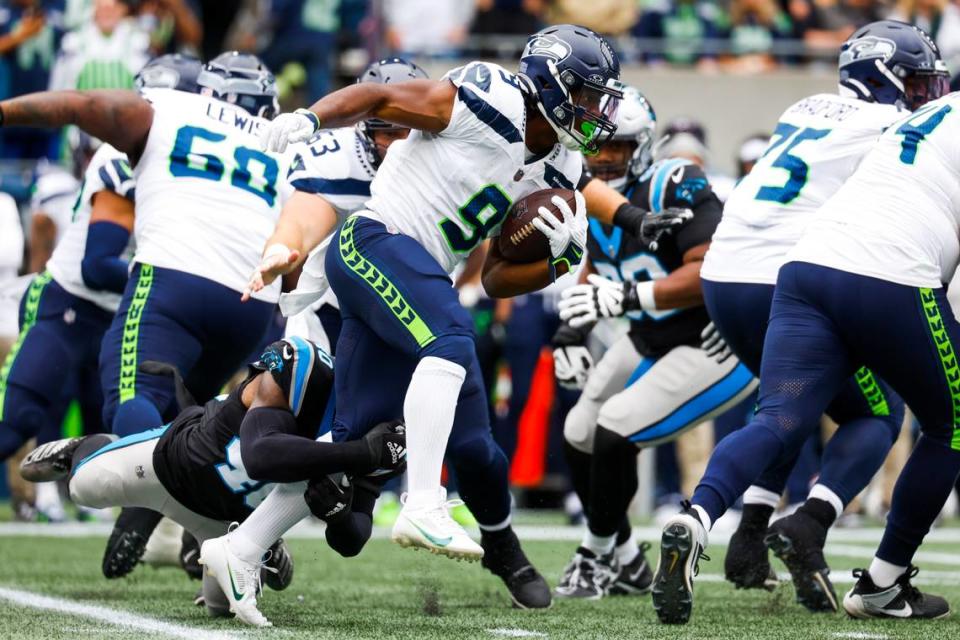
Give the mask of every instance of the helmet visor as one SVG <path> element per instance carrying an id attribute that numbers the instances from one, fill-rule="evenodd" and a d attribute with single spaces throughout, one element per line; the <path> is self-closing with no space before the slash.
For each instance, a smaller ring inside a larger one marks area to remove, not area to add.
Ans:
<path id="1" fill-rule="evenodd" d="M 617 113 L 623 93 L 619 82 L 611 80 L 604 85 L 597 84 L 585 81 L 577 95 L 573 97 L 574 116 L 572 133 L 581 145 L 581 151 L 588 155 L 595 155 L 602 145 L 612 137 L 616 130 Z"/>
<path id="2" fill-rule="evenodd" d="M 907 108 L 914 111 L 928 102 L 938 99 L 950 92 L 948 75 L 940 73 L 917 73 L 904 80 L 904 92 Z"/>

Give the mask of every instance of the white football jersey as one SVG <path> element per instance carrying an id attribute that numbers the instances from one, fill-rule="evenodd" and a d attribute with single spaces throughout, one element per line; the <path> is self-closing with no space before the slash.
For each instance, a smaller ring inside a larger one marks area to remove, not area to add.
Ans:
<path id="1" fill-rule="evenodd" d="M 894 106 L 877 104 L 831 94 L 819 94 L 801 100 L 783 112 L 766 151 L 750 173 L 738 184 L 726 202 L 722 220 L 714 235 L 701 272 L 702 277 L 712 281 L 775 284 L 778 272 L 788 250 L 794 246 L 820 206 L 832 196 L 853 173 L 864 156 L 887 127 L 906 113 Z"/>
<path id="2" fill-rule="evenodd" d="M 950 281 L 956 269 L 960 250 L 960 93 L 954 93 L 926 105 L 891 125 L 864 159 L 857 171 L 820 210 L 797 245 L 787 256 L 788 260 L 808 262 L 909 286 L 937 288 Z"/>
<path id="3" fill-rule="evenodd" d="M 272 233 L 280 212 L 278 185 L 286 171 L 285 159 L 261 150 L 258 133 L 266 122 L 238 107 L 211 97 L 165 89 L 145 91 L 144 95 L 154 106 L 154 118 L 143 155 L 136 165 L 137 195 L 135 234 L 137 245 L 134 261 L 197 275 L 239 292 L 244 290 L 250 274 L 259 263 L 264 245 Z M 279 281 L 252 296 L 265 301 L 276 302 L 280 291 Z"/>
<path id="4" fill-rule="evenodd" d="M 35 214 L 41 212 L 50 218 L 56 225 L 56 236 L 55 243 L 59 245 L 71 222 L 79 184 L 75 177 L 63 168 L 53 165 L 40 168 L 31 197 L 31 213 Z"/>
<path id="5" fill-rule="evenodd" d="M 47 264 L 47 269 L 58 283 L 68 292 L 112 312 L 117 310 L 122 296 L 114 292 L 90 289 L 84 283 L 81 272 L 81 265 L 84 255 L 92 207 L 93 196 L 102 191 L 110 191 L 133 202 L 135 195 L 135 180 L 126 155 L 105 142 L 99 148 L 91 160 L 83 177 L 79 193 L 74 193 L 73 218 Z M 129 260 L 133 253 L 133 238 L 122 257 Z"/>
<path id="6" fill-rule="evenodd" d="M 458 89 L 449 125 L 441 132 L 436 134 L 414 130 L 407 139 L 393 143 L 371 186 L 371 197 L 360 214 L 376 219 L 421 243 L 449 274 L 485 237 L 496 236 L 512 202 L 535 191 L 553 187 L 575 189 L 582 173 L 582 156 L 558 144 L 541 157 L 531 157 L 524 144 L 525 102 L 516 77 L 498 65 L 480 62 L 473 62 L 446 74 Z"/>

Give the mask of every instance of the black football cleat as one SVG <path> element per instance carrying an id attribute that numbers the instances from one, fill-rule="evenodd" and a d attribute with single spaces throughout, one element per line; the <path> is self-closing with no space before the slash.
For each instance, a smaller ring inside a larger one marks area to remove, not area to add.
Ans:
<path id="1" fill-rule="evenodd" d="M 293 558 L 284 542 L 281 538 L 269 550 L 261 574 L 262 582 L 275 591 L 281 591 L 287 588 L 292 582 L 294 571 Z"/>
<path id="2" fill-rule="evenodd" d="M 796 601 L 811 612 L 836 612 L 839 608 L 835 590 L 829 578 L 830 571 L 823 554 L 827 531 L 824 526 L 801 511 L 774 522 L 768 529 L 763 542 L 786 566 L 790 572 L 796 593 Z"/>
<path id="3" fill-rule="evenodd" d="M 693 578 L 699 572 L 699 559 L 710 560 L 703 552 L 706 542 L 707 532 L 695 512 L 689 509 L 669 519 L 663 529 L 660 554 L 651 592 L 654 608 L 660 621 L 665 624 L 686 624 L 690 619 L 693 603 Z"/>
<path id="4" fill-rule="evenodd" d="M 137 507 L 129 507 L 122 509 L 109 538 L 102 562 L 102 571 L 105 578 L 112 579 L 126 576 L 136 567 L 143 555 L 149 538 L 162 518 L 161 514 L 148 509 Z"/>
<path id="5" fill-rule="evenodd" d="M 744 527 L 742 523 L 730 538 L 724 566 L 726 580 L 734 584 L 737 589 L 763 589 L 769 591 L 775 590 L 780 582 L 770 563 L 768 549 L 764 542 L 767 527 L 757 528 Z"/>
<path id="6" fill-rule="evenodd" d="M 917 575 L 918 569 L 912 566 L 891 586 L 886 588 L 877 587 L 866 569 L 853 570 L 853 575 L 858 579 L 854 586 L 844 597 L 843 606 L 849 616 L 857 619 L 882 618 L 915 619 L 941 619 L 950 615 L 950 607 L 946 600 L 939 596 L 923 593 L 911 584 L 910 580 Z"/>
<path id="7" fill-rule="evenodd" d="M 618 570 L 613 552 L 600 557 L 589 549 L 579 546 L 573 558 L 565 569 L 560 582 L 554 591 L 557 596 L 563 598 L 591 600 L 599 600 L 607 595 L 611 585 L 617 576 Z"/>
<path id="8" fill-rule="evenodd" d="M 30 482 L 46 482 L 59 480 L 64 478 L 70 473 L 75 452 L 86 441 L 92 438 L 103 438 L 102 433 L 97 435 L 63 439 L 45 443 L 32 451 L 21 461 L 20 468 L 21 477 Z"/>
<path id="9" fill-rule="evenodd" d="M 203 571 L 202 567 L 199 563 L 200 549 L 198 541 L 188 531 L 184 530 L 181 539 L 181 549 L 179 555 L 181 567 L 191 579 L 201 580 L 203 575 Z"/>
<path id="10" fill-rule="evenodd" d="M 610 595 L 640 595 L 648 593 L 652 586 L 653 572 L 646 557 L 646 552 L 650 547 L 649 543 L 644 542 L 639 545 L 638 554 L 629 564 L 621 565 L 614 581 L 607 590 Z"/>
<path id="11" fill-rule="evenodd" d="M 546 581 L 528 560 L 515 533 L 510 527 L 505 530 L 487 533 L 482 531 L 481 543 L 484 553 L 481 562 L 482 566 L 503 580 L 509 592 L 514 607 L 522 609 L 541 609 L 550 607 L 552 603 L 551 591 Z"/>

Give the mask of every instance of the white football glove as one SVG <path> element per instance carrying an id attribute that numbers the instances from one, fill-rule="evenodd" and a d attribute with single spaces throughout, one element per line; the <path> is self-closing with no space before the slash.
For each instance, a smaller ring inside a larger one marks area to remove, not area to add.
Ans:
<path id="1" fill-rule="evenodd" d="M 553 352 L 554 359 L 555 375 L 558 382 L 564 388 L 576 390 L 582 390 L 593 367 L 593 359 L 588 349 L 580 344 L 555 348 Z"/>
<path id="2" fill-rule="evenodd" d="M 253 293 L 260 291 L 271 284 L 279 277 L 291 271 L 293 267 L 300 258 L 300 252 L 289 248 L 282 244 L 271 244 L 265 251 L 260 263 L 251 275 L 242 296 L 242 301 L 248 300 Z"/>
<path id="3" fill-rule="evenodd" d="M 561 320 L 567 322 L 575 329 L 597 321 L 602 318 L 618 317 L 623 315 L 624 285 L 602 277 L 596 274 L 592 274 L 587 277 L 590 284 L 578 284 L 563 291 L 559 305 L 559 313 Z"/>
<path id="4" fill-rule="evenodd" d="M 549 243 L 553 265 L 566 261 L 568 271 L 572 271 L 582 258 L 587 238 L 587 230 L 586 207 L 584 197 L 579 191 L 575 191 L 576 211 L 573 211 L 562 197 L 554 196 L 551 201 L 563 215 L 562 221 L 551 211 L 545 207 L 541 207 L 538 211 L 539 217 L 534 219 L 530 222 L 547 237 Z"/>
<path id="5" fill-rule="evenodd" d="M 710 322 L 701 333 L 701 346 L 708 356 L 714 359 L 719 363 L 723 363 L 733 355 L 732 351 L 719 332 L 713 322 Z"/>
<path id="6" fill-rule="evenodd" d="M 311 138 L 319 128 L 319 120 L 317 116 L 307 109 L 298 109 L 292 113 L 280 114 L 260 129 L 260 140 L 261 146 L 264 150 L 283 154 L 289 144 L 303 142 Z"/>

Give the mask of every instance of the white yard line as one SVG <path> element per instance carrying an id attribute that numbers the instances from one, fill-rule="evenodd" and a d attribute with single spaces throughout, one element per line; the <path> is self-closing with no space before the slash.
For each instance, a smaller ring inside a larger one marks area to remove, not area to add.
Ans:
<path id="1" fill-rule="evenodd" d="M 544 638 L 548 637 L 548 634 L 542 632 L 530 631 L 521 629 L 505 628 L 496 628 L 494 629 L 487 629 L 487 632 L 493 635 L 502 637 L 521 638 Z"/>
<path id="2" fill-rule="evenodd" d="M 69 615 L 84 617 L 115 626 L 187 640 L 238 640 L 241 635 L 217 631 L 212 631 L 167 622 L 154 618 L 131 613 L 127 611 L 109 608 L 87 603 L 42 595 L 23 590 L 0 587 L 0 599 L 24 607 L 53 611 Z"/>
<path id="3" fill-rule="evenodd" d="M 861 632 L 835 632 L 830 635 L 835 638 L 840 638 L 858 640 L 887 640 L 891 637 L 884 634 Z"/>
<path id="4" fill-rule="evenodd" d="M 861 558 L 872 558 L 876 550 L 876 547 L 872 547 L 828 543 L 825 550 L 828 555 Z M 960 566 L 960 556 L 955 553 L 950 553 L 931 551 L 925 551 L 921 548 L 916 554 L 914 559 L 919 563 L 938 564 L 943 565 Z"/>
<path id="5" fill-rule="evenodd" d="M 960 586 L 960 572 L 952 571 L 923 570 L 917 577 L 913 578 L 911 582 L 916 585 L 937 585 Z M 837 585 L 852 585 L 855 581 L 851 571 L 837 569 L 830 573 L 830 580 Z M 724 575 L 712 573 L 702 573 L 695 578 L 695 582 L 716 583 L 725 582 Z M 781 581 L 790 582 L 790 575 L 784 571 L 778 570 L 778 576 Z"/>

